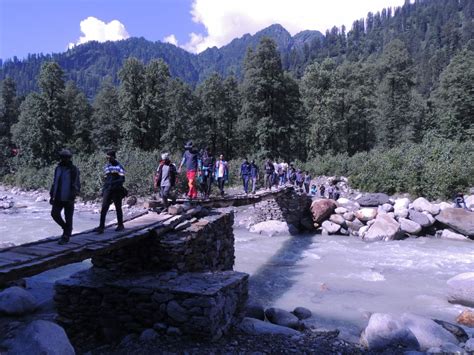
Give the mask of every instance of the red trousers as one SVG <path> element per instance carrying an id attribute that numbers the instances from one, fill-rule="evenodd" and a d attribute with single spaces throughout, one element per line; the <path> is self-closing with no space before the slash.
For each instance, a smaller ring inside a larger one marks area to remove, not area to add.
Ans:
<path id="1" fill-rule="evenodd" d="M 196 185 L 196 176 L 197 172 L 193 170 L 189 171 L 187 171 L 188 186 L 189 188 L 188 196 L 191 198 L 197 198 L 198 196 L 198 191 Z"/>

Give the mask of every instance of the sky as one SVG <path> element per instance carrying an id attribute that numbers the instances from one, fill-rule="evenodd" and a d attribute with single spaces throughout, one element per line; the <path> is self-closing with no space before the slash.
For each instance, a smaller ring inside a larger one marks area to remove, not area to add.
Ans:
<path id="1" fill-rule="evenodd" d="M 109 40 L 113 41 L 134 37 L 143 37 L 149 40 L 168 42 L 194 53 L 198 53 L 212 46 L 220 47 L 247 33 L 252 34 L 274 23 L 280 23 L 293 35 L 303 30 L 318 30 L 324 32 L 334 26 L 345 25 L 349 30 L 354 20 L 365 17 L 369 11 L 376 12 L 386 7 L 402 6 L 405 0 L 0 0 L 0 58 L 4 59 L 16 56 L 20 59 L 26 57 L 28 53 L 43 53 L 62 52 L 73 46 L 92 40 L 103 42 Z"/>

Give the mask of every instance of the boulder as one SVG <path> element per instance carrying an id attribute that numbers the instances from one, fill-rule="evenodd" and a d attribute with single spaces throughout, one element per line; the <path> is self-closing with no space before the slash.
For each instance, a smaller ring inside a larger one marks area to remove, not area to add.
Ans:
<path id="1" fill-rule="evenodd" d="M 343 214 L 343 218 L 347 221 L 353 221 L 355 218 L 355 216 L 353 212 L 347 212 Z"/>
<path id="2" fill-rule="evenodd" d="M 437 221 L 449 227 L 462 234 L 470 237 L 474 237 L 474 213 L 463 209 L 457 208 L 447 208 L 443 210 L 435 217 Z"/>
<path id="3" fill-rule="evenodd" d="M 265 315 L 268 320 L 272 323 L 278 325 L 290 328 L 297 329 L 300 327 L 299 320 L 295 315 L 289 312 L 282 309 L 272 307 L 265 310 Z"/>
<path id="4" fill-rule="evenodd" d="M 285 222 L 280 221 L 276 220 L 270 220 L 258 223 L 250 227 L 250 232 L 262 234 L 266 234 L 270 236 L 279 235 L 286 235 L 290 234 L 295 231 L 290 230 L 290 226 Z"/>
<path id="5" fill-rule="evenodd" d="M 328 199 L 320 199 L 312 202 L 311 207 L 311 211 L 313 219 L 314 222 L 320 224 L 328 218 L 334 212 L 337 207 L 336 203 L 332 200 Z"/>
<path id="6" fill-rule="evenodd" d="M 395 209 L 394 213 L 397 218 L 407 218 L 409 214 L 409 210 L 405 208 L 400 208 L 402 209 Z"/>
<path id="7" fill-rule="evenodd" d="M 248 301 L 245 308 L 245 317 L 253 318 L 261 320 L 265 320 L 265 316 L 264 309 L 263 305 L 255 301 Z"/>
<path id="8" fill-rule="evenodd" d="M 377 209 L 373 208 L 362 208 L 354 213 L 356 218 L 363 222 L 367 222 L 373 219 L 377 216 Z"/>
<path id="9" fill-rule="evenodd" d="M 469 337 L 465 330 L 461 327 L 455 324 L 450 323 L 442 320 L 433 319 L 434 321 L 452 334 L 457 338 L 458 342 L 464 342 L 469 339 Z"/>
<path id="10" fill-rule="evenodd" d="M 369 193 L 364 195 L 357 199 L 356 200 L 356 201 L 360 206 L 365 207 L 376 207 L 390 202 L 390 200 L 389 196 L 383 193 Z"/>
<path id="11" fill-rule="evenodd" d="M 411 209 L 409 210 L 408 219 L 409 219 L 414 222 L 415 222 L 421 226 L 422 228 L 431 226 L 431 222 L 429 218 L 424 214 L 413 209 Z"/>
<path id="12" fill-rule="evenodd" d="M 359 231 L 364 225 L 360 220 L 356 219 L 352 220 L 354 221 L 346 221 L 346 226 L 347 226 L 349 230 L 355 231 Z"/>
<path id="13" fill-rule="evenodd" d="M 446 343 L 450 343 L 457 344 L 458 342 L 455 336 L 431 319 L 408 313 L 404 313 L 401 317 L 401 321 L 405 327 L 409 328 L 411 332 L 415 335 L 420 345 L 420 350 L 425 351 L 433 347 L 438 347 Z"/>
<path id="14" fill-rule="evenodd" d="M 141 334 L 139 338 L 140 341 L 145 342 L 150 342 L 158 339 L 159 336 L 157 332 L 153 329 L 145 329 Z"/>
<path id="15" fill-rule="evenodd" d="M 395 200 L 394 205 L 394 210 L 407 209 L 410 204 L 410 200 L 407 198 L 402 198 Z"/>
<path id="16" fill-rule="evenodd" d="M 398 221 L 400 223 L 400 227 L 402 231 L 408 234 L 413 234 L 415 235 L 421 232 L 422 228 L 419 224 L 413 221 L 409 220 L 405 218 L 399 218 Z"/>
<path id="17" fill-rule="evenodd" d="M 337 200 L 337 206 L 346 208 L 349 211 L 354 211 L 360 209 L 360 205 L 356 202 L 348 199 L 346 198 L 342 198 L 342 197 Z"/>
<path id="18" fill-rule="evenodd" d="M 393 212 L 394 210 L 394 208 L 391 204 L 387 203 L 386 203 L 381 206 L 381 207 L 384 211 L 388 213 L 389 212 Z"/>
<path id="19" fill-rule="evenodd" d="M 436 221 L 434 217 L 429 212 L 423 211 L 425 212 L 421 212 L 428 218 L 429 222 L 429 226 L 430 226 L 434 225 Z"/>
<path id="20" fill-rule="evenodd" d="M 466 309 L 465 309 L 457 316 L 456 321 L 456 322 L 462 325 L 474 328 L 474 311 Z"/>
<path id="21" fill-rule="evenodd" d="M 448 301 L 451 303 L 460 304 L 469 307 L 474 307 L 474 272 L 467 272 L 465 273 L 459 274 L 453 277 L 447 281 L 448 289 Z"/>
<path id="22" fill-rule="evenodd" d="M 329 220 L 332 222 L 342 226 L 343 225 L 345 224 L 345 220 L 342 215 L 336 214 L 334 214 L 330 216 Z"/>
<path id="23" fill-rule="evenodd" d="M 344 207 L 338 207 L 335 209 L 335 213 L 337 214 L 341 214 L 341 215 L 349 211 Z"/>
<path id="24" fill-rule="evenodd" d="M 423 197 L 418 197 L 412 204 L 412 208 L 420 212 L 424 212 L 425 211 L 431 214 L 432 215 L 436 215 L 440 212 L 440 208 L 436 205 L 431 203 Z"/>
<path id="25" fill-rule="evenodd" d="M 464 350 L 470 353 L 474 353 L 474 338 L 472 338 L 465 342 Z"/>
<path id="26" fill-rule="evenodd" d="M 371 315 L 368 324 L 361 336 L 361 344 L 371 350 L 383 350 L 387 348 L 396 348 L 400 347 L 410 350 L 419 350 L 420 346 L 416 337 L 408 328 L 404 327 L 400 321 L 388 314 L 375 313 Z"/>
<path id="27" fill-rule="evenodd" d="M 334 234 L 338 232 L 340 230 L 341 226 L 335 223 L 328 221 L 324 221 L 322 224 L 323 229 L 329 234 Z"/>
<path id="28" fill-rule="evenodd" d="M 312 312 L 308 309 L 304 307 L 296 307 L 293 311 L 292 313 L 300 320 L 302 320 L 310 318 L 312 316 Z"/>
<path id="29" fill-rule="evenodd" d="M 379 241 L 381 240 L 386 241 L 398 239 L 401 236 L 400 225 L 395 219 L 387 215 L 379 215 L 375 220 L 375 222 L 368 230 L 364 235 L 363 240 L 372 242 L 373 241 Z"/>
<path id="30" fill-rule="evenodd" d="M 442 202 L 436 205 L 440 208 L 440 212 L 441 211 L 447 208 L 453 208 L 453 204 L 452 203 Z"/>
<path id="31" fill-rule="evenodd" d="M 365 235 L 370 227 L 368 226 L 364 226 L 360 228 L 358 232 L 359 237 L 361 237 L 363 239 Z"/>
<path id="32" fill-rule="evenodd" d="M 456 240 L 464 241 L 468 241 L 471 240 L 467 237 L 463 235 L 459 234 L 447 229 L 443 229 L 440 234 L 439 232 L 439 236 L 441 239 Z"/>
<path id="33" fill-rule="evenodd" d="M 473 210 L 474 208 L 474 195 L 469 195 L 471 196 L 465 196 L 465 203 L 467 208 Z"/>
<path id="34" fill-rule="evenodd" d="M 11 315 L 19 316 L 34 312 L 37 307 L 37 302 L 34 296 L 24 289 L 20 287 L 14 286 L 6 289 L 0 293 L 0 314 Z"/>
<path id="35" fill-rule="evenodd" d="M 250 335 L 260 335 L 277 334 L 281 335 L 292 336 L 300 334 L 299 332 L 293 329 L 252 318 L 245 317 L 238 327 L 243 332 Z"/>
<path id="36" fill-rule="evenodd" d="M 52 355 L 74 355 L 75 352 L 63 328 L 56 324 L 48 321 L 40 320 L 35 320 L 27 325 L 16 337 L 7 342 L 8 352 L 10 354 L 22 354 L 41 355 L 45 354 Z"/>

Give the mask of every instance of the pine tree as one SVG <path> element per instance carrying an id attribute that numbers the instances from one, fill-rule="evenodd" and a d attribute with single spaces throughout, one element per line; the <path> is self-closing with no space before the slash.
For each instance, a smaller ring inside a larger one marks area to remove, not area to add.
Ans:
<path id="1" fill-rule="evenodd" d="M 119 101 L 122 114 L 121 136 L 125 145 L 129 147 L 134 147 L 143 148 L 147 146 L 146 139 L 149 129 L 148 123 L 146 120 L 146 116 L 144 104 L 145 86 L 145 69 L 143 64 L 136 58 L 128 58 L 119 73 L 120 80 Z"/>
<path id="2" fill-rule="evenodd" d="M 224 80 L 225 102 L 225 120 L 223 129 L 225 133 L 225 139 L 224 148 L 225 156 L 229 159 L 235 157 L 238 151 L 237 148 L 237 136 L 235 128 L 240 112 L 241 102 L 241 98 L 237 79 L 232 74 Z M 245 152 L 243 152 L 241 156 L 245 156 Z"/>
<path id="3" fill-rule="evenodd" d="M 143 101 L 145 116 L 145 121 L 147 124 L 148 129 L 144 143 L 143 149 L 148 150 L 156 149 L 162 144 L 161 140 L 161 136 L 164 129 L 163 124 L 165 121 L 168 114 L 166 99 L 166 93 L 170 79 L 170 74 L 168 66 L 162 59 L 158 60 L 153 60 L 146 66 L 145 73 L 145 93 Z"/>
<path id="4" fill-rule="evenodd" d="M 111 78 L 107 77 L 103 82 L 99 92 L 95 98 L 93 105 L 92 126 L 92 140 L 94 141 L 98 148 L 104 151 L 110 149 L 118 149 L 120 138 L 121 112 L 119 106 L 119 95 L 117 90 L 113 84 Z"/>
<path id="5" fill-rule="evenodd" d="M 8 160 L 12 155 L 12 149 L 14 146 L 12 141 L 11 128 L 18 120 L 18 100 L 16 94 L 16 87 L 15 82 L 10 78 L 8 77 L 0 83 L 0 88 L 0 175 L 2 175 L 8 171 Z"/>
<path id="6" fill-rule="evenodd" d="M 460 140 L 472 140 L 474 136 L 474 52 L 469 50 L 465 50 L 455 56 L 441 76 L 441 80 L 439 88 L 434 92 L 432 100 L 435 106 L 438 119 L 436 123 L 437 131 L 445 138 Z"/>

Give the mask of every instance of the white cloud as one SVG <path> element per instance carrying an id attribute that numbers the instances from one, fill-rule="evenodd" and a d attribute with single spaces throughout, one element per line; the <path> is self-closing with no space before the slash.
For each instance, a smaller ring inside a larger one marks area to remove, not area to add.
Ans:
<path id="1" fill-rule="evenodd" d="M 293 35 L 302 30 L 318 30 L 324 32 L 334 26 L 345 25 L 349 30 L 354 20 L 365 17 L 368 12 L 377 12 L 386 7 L 402 6 L 405 0 L 288 0 L 193 0 L 191 13 L 194 22 L 204 25 L 207 33 L 203 34 L 191 33 L 189 42 L 182 47 L 193 52 L 200 52 L 209 47 L 215 46 L 219 47 L 228 43 L 233 39 L 247 33 L 254 33 L 272 24 L 277 23 L 281 24 Z"/>
<path id="2" fill-rule="evenodd" d="M 178 41 L 175 35 L 174 34 L 170 34 L 172 35 L 166 36 L 163 40 L 163 42 L 173 44 L 173 45 L 178 46 Z"/>
<path id="3" fill-rule="evenodd" d="M 69 48 L 73 47 L 73 46 L 85 43 L 89 41 L 96 41 L 100 42 L 111 41 L 115 41 L 129 38 L 129 35 L 125 27 L 121 22 L 117 20 L 113 20 L 108 23 L 106 23 L 94 17 L 90 16 L 80 22 L 80 27 L 83 34 L 76 43 L 70 43 Z"/>

